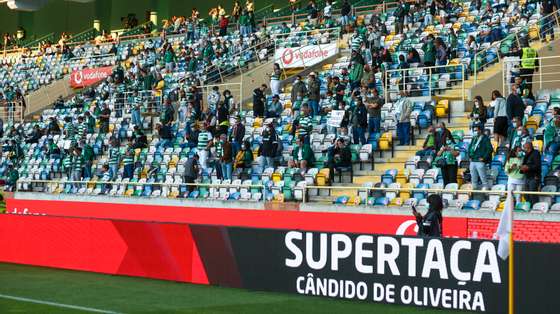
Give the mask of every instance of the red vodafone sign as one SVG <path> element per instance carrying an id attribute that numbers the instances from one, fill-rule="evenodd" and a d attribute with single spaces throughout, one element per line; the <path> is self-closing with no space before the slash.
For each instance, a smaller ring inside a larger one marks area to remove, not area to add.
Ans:
<path id="1" fill-rule="evenodd" d="M 112 74 L 112 68 L 110 65 L 109 67 L 105 67 L 89 69 L 85 69 L 76 71 L 73 71 L 70 77 L 70 84 L 72 88 L 80 88 L 85 87 L 91 85 L 108 77 Z"/>
<path id="2" fill-rule="evenodd" d="M 315 45 L 293 48 L 278 48 L 275 52 L 275 60 L 280 63 L 285 68 L 307 67 L 318 63 L 325 59 L 335 55 L 337 52 L 337 48 L 336 44 L 323 44 L 321 45 Z"/>

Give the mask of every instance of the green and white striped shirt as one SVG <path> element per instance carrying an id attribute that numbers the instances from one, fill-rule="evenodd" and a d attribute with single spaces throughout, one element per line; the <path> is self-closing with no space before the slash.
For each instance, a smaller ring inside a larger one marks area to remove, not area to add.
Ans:
<path id="1" fill-rule="evenodd" d="M 128 165 L 134 164 L 134 155 L 131 155 L 127 154 L 123 156 L 123 163 L 125 166 Z"/>
<path id="2" fill-rule="evenodd" d="M 309 132 L 312 127 L 312 118 L 309 116 L 302 116 L 299 120 L 299 135 L 302 136 L 306 136 Z"/>
<path id="3" fill-rule="evenodd" d="M 198 142 L 197 149 L 200 150 L 206 150 L 209 142 L 212 138 L 212 135 L 208 132 L 200 132 L 198 138 Z"/>
<path id="4" fill-rule="evenodd" d="M 120 152 L 118 147 L 111 147 L 109 151 L 109 165 L 117 165 L 119 162 Z"/>

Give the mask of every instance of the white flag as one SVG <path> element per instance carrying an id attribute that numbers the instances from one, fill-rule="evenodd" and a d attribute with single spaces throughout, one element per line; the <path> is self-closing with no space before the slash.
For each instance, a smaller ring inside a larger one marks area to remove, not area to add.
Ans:
<path id="1" fill-rule="evenodd" d="M 503 260 L 506 260 L 509 255 L 509 247 L 510 235 L 512 231 L 512 218 L 514 206 L 512 191 L 508 191 L 506 200 L 504 208 L 502 212 L 498 227 L 496 233 L 497 238 L 499 239 L 499 243 L 497 253 Z"/>

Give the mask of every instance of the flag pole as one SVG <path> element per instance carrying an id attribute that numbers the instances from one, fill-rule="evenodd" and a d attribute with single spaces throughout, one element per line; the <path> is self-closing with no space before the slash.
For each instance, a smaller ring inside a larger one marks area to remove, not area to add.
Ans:
<path id="1" fill-rule="evenodd" d="M 512 207 L 510 218 L 510 227 L 511 229 L 509 233 L 509 253 L 508 282 L 508 314 L 514 314 L 514 254 L 513 225 L 513 219 L 514 211 Z"/>

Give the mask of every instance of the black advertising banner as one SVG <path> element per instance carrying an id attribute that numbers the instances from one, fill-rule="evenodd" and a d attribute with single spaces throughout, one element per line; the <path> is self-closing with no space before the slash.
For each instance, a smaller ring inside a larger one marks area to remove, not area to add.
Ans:
<path id="1" fill-rule="evenodd" d="M 486 241 L 354 234 L 236 228 L 227 228 L 243 288 L 271 291 L 354 300 L 473 311 L 489 313 L 507 313 L 507 289 L 508 281 L 507 262 L 500 259 L 496 254 L 497 241 Z"/>

